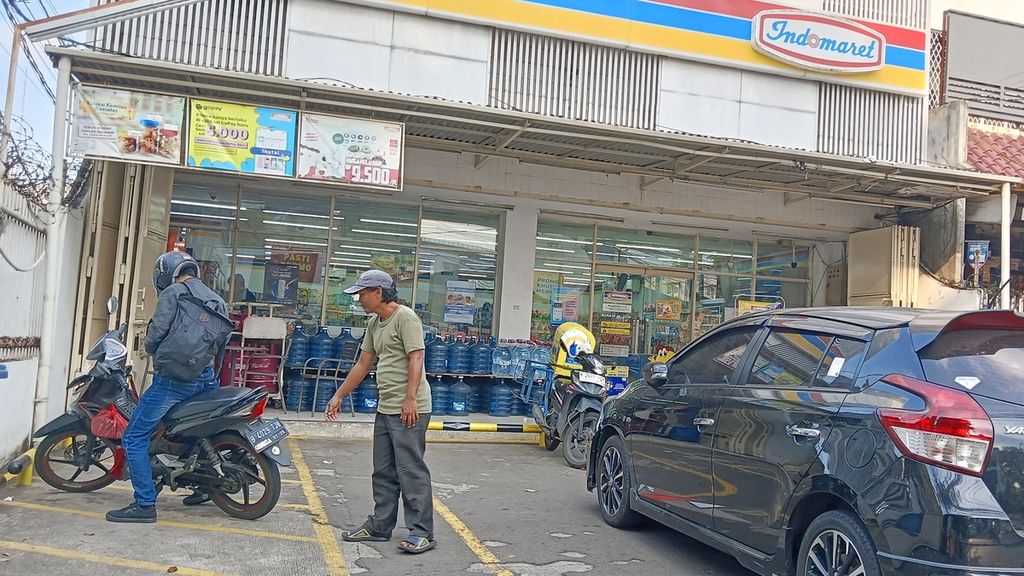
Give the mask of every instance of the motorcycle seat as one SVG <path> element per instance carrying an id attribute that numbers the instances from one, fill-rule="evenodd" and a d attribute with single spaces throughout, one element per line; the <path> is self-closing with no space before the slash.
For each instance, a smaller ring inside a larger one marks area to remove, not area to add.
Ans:
<path id="1" fill-rule="evenodd" d="M 261 394 L 261 390 L 235 387 L 224 387 L 198 394 L 175 405 L 166 414 L 163 419 L 165 423 L 188 420 L 213 413 L 222 408 L 242 400 L 247 397 Z"/>

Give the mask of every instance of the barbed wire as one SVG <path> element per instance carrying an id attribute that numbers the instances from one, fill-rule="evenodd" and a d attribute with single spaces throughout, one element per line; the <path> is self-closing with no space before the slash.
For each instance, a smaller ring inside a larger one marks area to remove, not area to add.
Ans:
<path id="1" fill-rule="evenodd" d="M 36 141 L 31 126 L 22 118 L 16 116 L 12 118 L 7 146 L 0 163 L 3 169 L 1 177 L 4 184 L 29 201 L 34 206 L 45 210 L 48 200 L 49 194 L 54 185 L 53 174 L 53 156 Z M 86 195 L 88 179 L 92 168 L 92 161 L 79 157 L 71 157 L 66 160 L 64 165 L 65 177 L 61 205 L 67 209 L 80 207 Z"/>

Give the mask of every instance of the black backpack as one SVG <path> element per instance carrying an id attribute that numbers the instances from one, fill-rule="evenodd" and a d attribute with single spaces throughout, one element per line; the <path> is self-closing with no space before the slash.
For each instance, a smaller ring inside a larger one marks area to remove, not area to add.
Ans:
<path id="1" fill-rule="evenodd" d="M 180 381 L 192 381 L 201 375 L 214 359 L 222 360 L 226 345 L 234 326 L 233 322 L 223 313 L 223 301 L 215 294 L 205 289 L 212 298 L 204 299 L 196 295 L 196 291 L 190 284 L 199 280 L 189 280 L 184 283 L 187 292 L 178 295 L 176 316 L 165 338 L 159 345 L 154 356 L 155 365 L 160 373 Z"/>

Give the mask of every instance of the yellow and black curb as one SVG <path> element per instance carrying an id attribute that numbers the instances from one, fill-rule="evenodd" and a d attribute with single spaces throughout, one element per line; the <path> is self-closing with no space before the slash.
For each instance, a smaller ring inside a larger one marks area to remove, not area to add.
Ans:
<path id="1" fill-rule="evenodd" d="M 428 424 L 428 430 L 437 431 L 497 432 L 502 433 L 541 433 L 541 428 L 534 424 L 491 423 L 485 422 L 445 422 L 433 421 Z"/>
<path id="2" fill-rule="evenodd" d="M 4 486 L 9 482 L 16 480 L 18 486 L 30 486 L 32 482 L 35 453 L 35 448 L 32 448 L 17 458 L 9 462 L 3 470 L 3 474 L 0 478 L 0 487 Z"/>

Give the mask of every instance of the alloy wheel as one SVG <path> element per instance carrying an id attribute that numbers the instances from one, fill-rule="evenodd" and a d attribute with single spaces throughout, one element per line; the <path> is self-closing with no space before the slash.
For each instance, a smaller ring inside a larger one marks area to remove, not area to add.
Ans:
<path id="1" fill-rule="evenodd" d="M 602 506 L 608 516 L 615 516 L 619 511 L 622 505 L 625 490 L 624 481 L 624 473 L 621 455 L 616 447 L 610 446 L 605 449 L 599 475 L 599 487 Z"/>
<path id="2" fill-rule="evenodd" d="M 853 542 L 842 532 L 835 530 L 826 530 L 816 537 L 807 553 L 806 576 L 862 576 L 866 574 L 865 568 L 859 552 Z"/>

